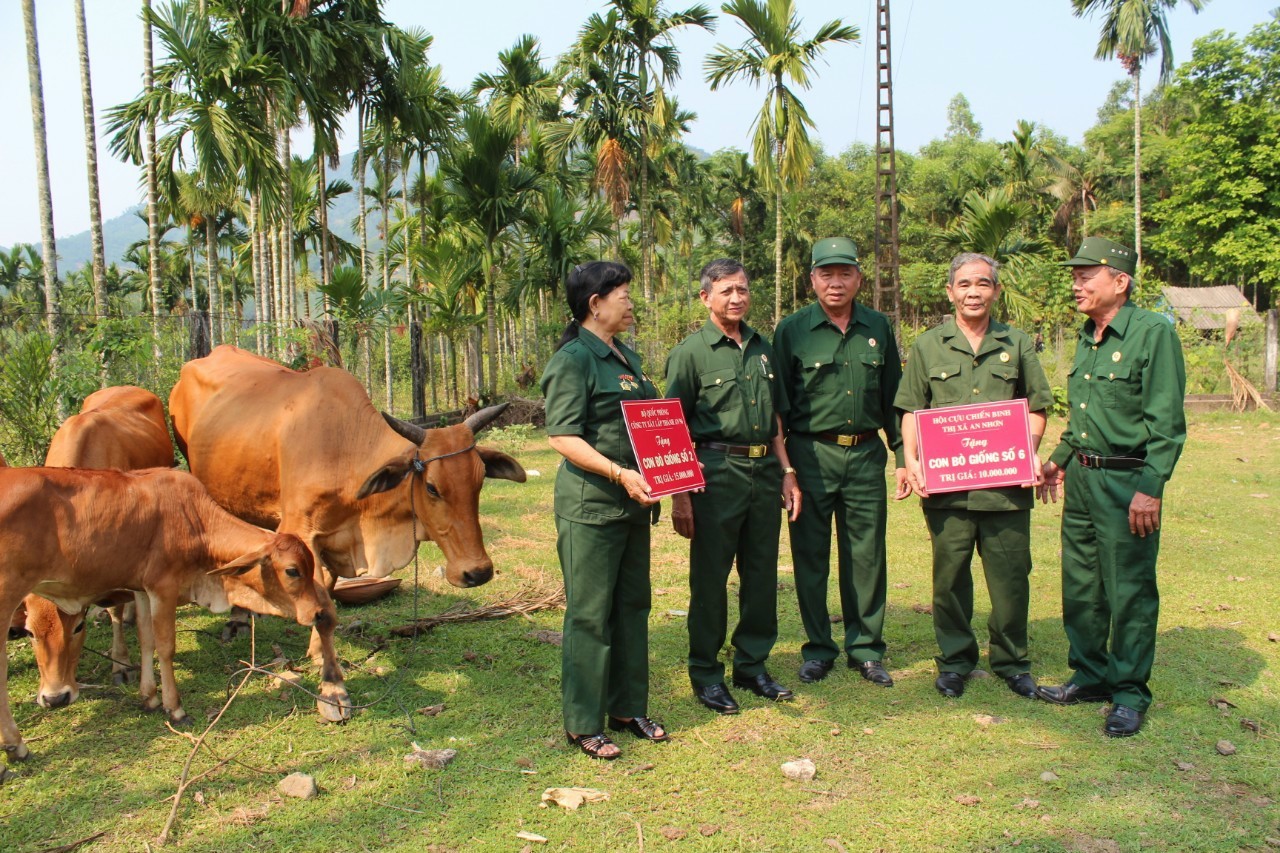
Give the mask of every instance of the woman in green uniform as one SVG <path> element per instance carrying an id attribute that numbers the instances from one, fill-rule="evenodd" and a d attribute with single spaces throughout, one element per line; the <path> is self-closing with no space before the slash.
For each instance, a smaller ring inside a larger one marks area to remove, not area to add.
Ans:
<path id="1" fill-rule="evenodd" d="M 602 728 L 606 713 L 610 730 L 627 731 L 645 740 L 666 741 L 669 735 L 662 725 L 647 717 L 648 679 L 648 617 L 650 609 L 650 508 L 657 503 L 637 469 L 624 422 L 621 402 L 656 398 L 656 390 L 642 371 L 639 355 L 615 339 L 633 325 L 629 268 L 619 263 L 599 261 L 578 265 L 567 279 L 566 295 L 572 318 L 542 378 L 549 444 L 565 458 L 557 474 L 554 500 L 559 552 L 566 593 L 562 651 L 562 696 L 564 723 L 568 741 L 593 758 L 614 760 L 621 752 Z"/>

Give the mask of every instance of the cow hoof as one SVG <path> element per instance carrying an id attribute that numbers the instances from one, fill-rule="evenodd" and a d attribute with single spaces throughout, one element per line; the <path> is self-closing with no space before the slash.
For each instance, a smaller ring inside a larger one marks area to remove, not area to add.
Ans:
<path id="1" fill-rule="evenodd" d="M 221 637 L 223 643 L 230 642 L 241 636 L 251 636 L 251 625 L 247 622 L 235 621 L 228 621 L 224 627 Z"/>
<path id="2" fill-rule="evenodd" d="M 14 745 L 6 744 L 0 747 L 6 754 L 8 763 L 15 763 L 25 761 L 30 757 L 31 753 L 25 743 L 21 743 Z"/>
<path id="3" fill-rule="evenodd" d="M 112 679 L 113 685 L 119 687 L 135 683 L 139 680 L 136 673 L 132 671 L 121 671 L 113 673 Z"/>
<path id="4" fill-rule="evenodd" d="M 161 709 L 162 705 L 162 702 L 158 696 L 154 696 L 150 697 L 144 697 L 141 706 L 144 711 L 149 712 L 155 712 Z"/>
<path id="5" fill-rule="evenodd" d="M 317 702 L 317 711 L 327 722 L 338 723 L 345 723 L 353 714 L 353 707 L 348 693 L 344 686 L 332 683 L 322 683 L 320 690 L 321 697 Z"/>
<path id="6" fill-rule="evenodd" d="M 170 724 L 177 728 L 190 728 L 193 722 L 192 719 L 183 709 L 179 708 L 176 712 L 166 712 L 166 716 Z"/>

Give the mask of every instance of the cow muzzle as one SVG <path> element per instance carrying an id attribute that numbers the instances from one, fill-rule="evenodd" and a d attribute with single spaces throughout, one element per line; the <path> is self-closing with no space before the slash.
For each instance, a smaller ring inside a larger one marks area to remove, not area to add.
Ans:
<path id="1" fill-rule="evenodd" d="M 68 706 L 76 697 L 76 692 L 71 689 L 67 689 L 60 692 L 54 693 L 39 692 L 37 696 L 37 704 L 47 709 L 55 709 Z"/>
<path id="2" fill-rule="evenodd" d="M 481 566 L 466 570 L 462 574 L 462 587 L 467 588 L 483 585 L 491 580 L 493 576 L 493 569 L 491 565 L 488 566 Z"/>

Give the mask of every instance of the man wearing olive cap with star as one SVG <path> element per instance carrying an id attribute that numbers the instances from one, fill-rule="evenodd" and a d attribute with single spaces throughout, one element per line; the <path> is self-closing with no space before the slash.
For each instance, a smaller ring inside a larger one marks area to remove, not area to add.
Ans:
<path id="1" fill-rule="evenodd" d="M 784 416 L 788 431 L 787 446 L 803 497 L 803 511 L 789 524 L 797 597 L 807 641 L 803 646 L 799 680 L 809 683 L 825 679 L 843 649 L 850 667 L 875 686 L 891 687 L 894 681 L 881 662 L 886 648 L 882 634 L 886 600 L 887 449 L 879 434 L 882 429 L 895 458 L 897 500 L 909 495 L 897 414 L 892 406 L 901 375 L 901 363 L 894 333 L 886 316 L 853 301 L 862 281 L 855 243 L 846 237 L 817 240 L 812 249 L 811 281 L 817 300 L 782 320 L 775 331 L 774 349 L 792 407 Z M 827 605 L 833 516 L 836 523 L 837 567 L 844 634 L 842 647 L 834 643 Z"/>
<path id="2" fill-rule="evenodd" d="M 1133 306 L 1129 300 L 1135 276 L 1135 256 L 1131 248 L 1102 238 L 1089 237 L 1066 265 L 1071 268 L 1076 309 L 1087 315 L 1068 382 L 1069 423 L 1060 443 L 1043 467 L 1042 500 L 1056 500 L 1066 484 L 1062 526 L 1063 617 L 1073 675 L 1064 686 L 1038 688 L 1039 697 L 1054 704 L 1112 701 L 1103 730 L 1108 737 L 1127 737 L 1139 732 L 1152 699 L 1148 683 L 1153 663 L 1159 605 L 1156 572 L 1163 492 L 1185 443 L 1185 370 L 1180 341 L 1171 323 L 1162 316 Z"/>

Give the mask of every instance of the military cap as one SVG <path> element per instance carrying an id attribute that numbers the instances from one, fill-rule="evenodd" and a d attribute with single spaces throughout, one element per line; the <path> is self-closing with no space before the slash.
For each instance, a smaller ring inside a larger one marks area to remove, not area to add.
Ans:
<path id="1" fill-rule="evenodd" d="M 1074 257 L 1062 264 L 1066 266 L 1107 266 L 1134 277 L 1136 258 L 1134 251 L 1126 246 L 1104 238 L 1091 236 L 1084 239 Z"/>
<path id="2" fill-rule="evenodd" d="M 852 239 L 844 237 L 831 237 L 820 239 L 814 243 L 812 250 L 812 266 L 817 267 L 834 264 L 847 264 L 858 266 L 858 259 L 856 246 Z"/>

